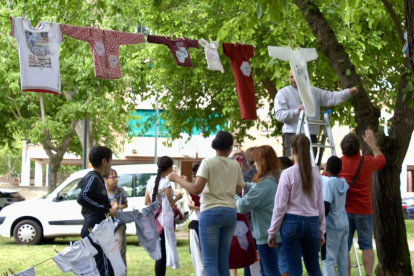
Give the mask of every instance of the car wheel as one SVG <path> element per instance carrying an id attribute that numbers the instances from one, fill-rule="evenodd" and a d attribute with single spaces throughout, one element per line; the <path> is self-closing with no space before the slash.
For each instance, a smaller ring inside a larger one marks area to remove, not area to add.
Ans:
<path id="1" fill-rule="evenodd" d="M 13 231 L 13 235 L 15 240 L 17 244 L 26 245 L 36 245 L 40 243 L 43 237 L 42 228 L 38 223 L 32 220 L 23 220 L 18 223 L 15 227 Z"/>

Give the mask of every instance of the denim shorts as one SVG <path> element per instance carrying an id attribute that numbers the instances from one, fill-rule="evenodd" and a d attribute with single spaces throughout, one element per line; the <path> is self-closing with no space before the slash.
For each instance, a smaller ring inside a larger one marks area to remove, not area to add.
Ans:
<path id="1" fill-rule="evenodd" d="M 278 257 L 278 264 L 279 270 L 281 274 L 286 273 L 289 271 L 288 267 L 287 258 L 286 260 L 286 255 L 283 248 L 281 241 L 280 243 L 277 243 Z"/>
<path id="2" fill-rule="evenodd" d="M 373 249 L 372 243 L 373 223 L 373 215 L 364 215 L 352 214 L 348 214 L 349 226 L 348 247 L 348 251 L 350 250 L 353 242 L 353 237 L 356 229 L 357 232 L 359 248 L 362 250 L 368 250 Z"/>

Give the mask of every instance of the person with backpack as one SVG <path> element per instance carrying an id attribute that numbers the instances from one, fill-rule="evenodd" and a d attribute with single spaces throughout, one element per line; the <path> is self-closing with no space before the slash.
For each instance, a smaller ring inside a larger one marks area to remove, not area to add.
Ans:
<path id="1" fill-rule="evenodd" d="M 373 216 L 371 186 L 371 177 L 374 171 L 382 169 L 386 164 L 386 159 L 382 153 L 376 145 L 373 130 L 367 129 L 362 137 L 364 141 L 370 148 L 374 156 L 368 154 L 361 156 L 360 151 L 361 147 L 359 138 L 356 134 L 352 133 L 347 134 L 340 143 L 343 155 L 341 158 L 342 162 L 342 170 L 338 176 L 344 178 L 349 185 L 349 189 L 347 195 L 345 208 L 348 215 L 349 226 L 348 247 L 348 251 L 350 250 L 353 242 L 353 238 L 355 231 L 357 231 L 359 248 L 362 250 L 362 258 L 366 275 L 371 276 L 373 271 L 374 259 L 374 255 L 372 243 L 373 223 Z M 348 275 L 350 275 L 351 263 L 348 256 Z"/>

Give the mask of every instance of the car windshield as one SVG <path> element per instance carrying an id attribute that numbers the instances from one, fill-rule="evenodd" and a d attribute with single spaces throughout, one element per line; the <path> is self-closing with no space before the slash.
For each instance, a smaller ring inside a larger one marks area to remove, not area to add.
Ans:
<path id="1" fill-rule="evenodd" d="M 44 199 L 50 197 L 53 192 L 61 185 L 62 185 L 63 182 L 66 182 L 64 181 L 57 186 L 56 187 L 56 188 L 49 192 L 45 195 L 40 198 Z"/>

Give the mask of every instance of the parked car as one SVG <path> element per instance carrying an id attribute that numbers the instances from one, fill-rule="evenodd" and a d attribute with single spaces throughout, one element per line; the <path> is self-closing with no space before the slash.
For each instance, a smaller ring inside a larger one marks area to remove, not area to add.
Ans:
<path id="1" fill-rule="evenodd" d="M 42 199 L 35 199 L 16 203 L 9 206 L 0 211 L 0 235 L 4 237 L 14 237 L 17 244 L 32 245 L 39 244 L 45 239 L 52 239 L 58 237 L 62 237 L 79 236 L 83 222 L 83 217 L 81 214 L 81 207 L 76 200 L 80 190 L 77 184 L 91 169 L 87 169 L 73 173 L 54 190 Z M 119 177 L 118 181 L 118 185 L 123 187 L 127 195 L 128 207 L 125 211 L 131 211 L 134 209 L 140 209 L 145 207 L 144 199 L 147 182 L 152 176 L 156 175 L 157 169 L 157 165 L 121 165 L 123 166 L 112 166 L 117 172 Z M 136 235 L 135 223 L 128 223 L 126 235 Z M 186 210 L 180 209 L 186 219 L 188 216 L 188 205 Z M 177 206 L 185 205 L 184 197 L 177 202 Z"/>
<path id="2" fill-rule="evenodd" d="M 402 203 L 403 209 L 406 209 L 406 213 L 408 213 L 408 218 L 406 219 L 414 219 L 414 197 L 403 198 Z"/>
<path id="3" fill-rule="evenodd" d="M 5 207 L 13 203 L 26 200 L 18 193 L 18 192 L 14 190 L 0 189 L 0 210 Z"/>

